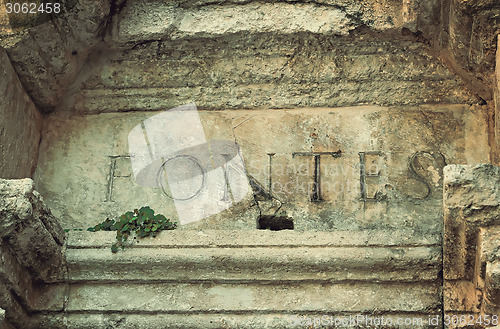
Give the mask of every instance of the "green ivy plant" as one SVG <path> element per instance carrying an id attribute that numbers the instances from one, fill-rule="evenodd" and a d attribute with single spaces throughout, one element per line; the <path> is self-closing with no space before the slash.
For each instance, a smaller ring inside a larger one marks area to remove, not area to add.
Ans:
<path id="1" fill-rule="evenodd" d="M 111 250 L 114 254 L 120 249 L 124 249 L 123 242 L 127 240 L 131 233 L 134 232 L 138 237 L 143 238 L 149 236 L 155 237 L 158 232 L 165 230 L 172 230 L 177 227 L 177 223 L 172 221 L 161 214 L 155 215 L 153 210 L 147 206 L 139 209 L 136 209 L 132 212 L 130 211 L 120 216 L 118 221 L 107 219 L 103 222 L 87 229 L 87 230 L 92 232 L 101 231 L 116 231 L 116 242 L 112 245 Z"/>

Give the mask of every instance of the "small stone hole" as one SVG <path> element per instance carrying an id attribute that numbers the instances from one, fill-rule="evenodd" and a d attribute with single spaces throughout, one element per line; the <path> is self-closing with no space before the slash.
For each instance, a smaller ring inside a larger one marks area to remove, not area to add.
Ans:
<path id="1" fill-rule="evenodd" d="M 277 231 L 287 229 L 293 230 L 294 228 L 293 219 L 285 216 L 273 216 L 265 215 L 260 217 L 258 221 L 258 229 Z"/>

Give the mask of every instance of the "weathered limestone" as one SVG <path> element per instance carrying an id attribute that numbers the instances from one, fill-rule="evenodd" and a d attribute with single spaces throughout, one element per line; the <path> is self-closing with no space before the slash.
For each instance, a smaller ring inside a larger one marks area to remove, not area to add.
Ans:
<path id="1" fill-rule="evenodd" d="M 365 25 L 378 30 L 385 30 L 402 26 L 402 10 L 400 5 L 386 2 L 366 1 L 359 3 L 351 1 L 317 1 L 313 2 L 285 1 L 244 2 L 240 1 L 173 1 L 166 4 L 159 1 L 144 2 L 140 1 L 129 1 L 120 17 L 114 35 L 114 40 L 119 43 L 137 43 L 143 40 L 157 40 L 170 38 L 174 39 L 200 37 L 204 38 L 246 32 L 254 33 L 271 32 L 277 34 L 284 34 L 301 32 L 305 31 L 329 35 L 344 35 L 358 26 Z"/>
<path id="2" fill-rule="evenodd" d="M 500 6 L 494 1 L 475 3 L 458 0 L 365 1 L 361 3 L 354 1 L 214 1 L 118 1 L 101 0 L 82 2 L 63 1 L 64 12 L 50 22 L 25 22 L 24 26 L 32 28 L 18 31 L 7 24 L 1 46 L 7 50 L 24 86 L 40 108 L 69 110 L 72 106 L 71 99 L 79 89 L 76 110 L 93 112 L 167 108 L 194 100 L 204 108 L 229 108 L 327 106 L 348 106 L 363 103 L 387 105 L 434 103 L 482 103 L 491 99 L 491 87 L 485 84 L 491 76 L 498 25 L 497 16 Z M 156 72 L 155 65 L 173 66 L 163 74 L 168 76 L 167 90 L 145 86 L 123 89 L 118 85 L 102 90 L 85 85 L 89 73 L 94 70 L 105 75 L 112 64 L 128 63 L 134 53 L 142 53 L 142 61 L 132 62 L 143 77 Z M 363 49 L 371 39 L 373 43 L 369 58 L 354 56 L 368 67 L 377 68 L 377 74 L 382 74 L 395 62 L 403 62 L 395 80 L 374 80 L 373 76 L 360 71 L 363 81 L 352 80 L 343 61 L 350 60 L 352 49 Z M 418 58 L 427 52 L 435 58 L 435 52 L 428 49 L 429 39 L 437 48 L 450 49 L 450 60 L 463 80 L 443 76 L 439 71 L 432 72 L 433 67 L 441 64 L 434 60 L 424 77 L 410 74 L 404 69 L 420 65 Z M 376 39 L 403 45 L 411 39 L 414 49 L 405 45 L 396 53 Z M 265 50 L 282 40 L 281 50 L 272 58 Z M 100 98 L 110 93 L 116 94 L 107 104 Z M 146 65 L 152 58 L 144 58 L 144 48 L 157 63 Z M 241 51 L 246 48 L 248 53 L 241 62 Z M 231 76 L 240 76 L 240 81 L 228 81 Z M 124 54 L 123 58 L 112 56 L 113 52 Z M 237 66 L 228 73 L 223 67 Z M 298 80 L 292 84 L 283 84 L 289 79 Z M 198 48 L 194 57 L 192 50 L 193 44 Z M 401 37 L 402 28 L 409 35 Z M 271 76 L 258 75 L 261 70 Z M 210 55 L 211 48 L 218 56 Z M 180 53 L 182 61 L 175 59 Z"/>
<path id="3" fill-rule="evenodd" d="M 2 203 L 0 205 L 0 218 L 1 236 L 7 247 L 13 252 L 13 256 L 25 267 L 31 272 L 35 279 L 46 281 L 53 281 L 61 278 L 63 260 L 62 247 L 64 240 L 64 232 L 43 202 L 41 197 L 34 189 L 34 182 L 30 179 L 22 180 L 0 180 L 0 195 Z"/>
<path id="4" fill-rule="evenodd" d="M 6 310 L 0 309 L 0 329 L 13 329 L 13 328 L 5 318 L 5 311 Z"/>
<path id="5" fill-rule="evenodd" d="M 411 282 L 416 281 L 432 281 L 437 279 L 440 268 L 440 257 L 439 236 L 412 237 L 410 232 L 401 232 L 371 231 L 353 235 L 348 240 L 349 232 L 284 232 L 256 231 L 251 233 L 239 231 L 215 231 L 194 232 L 188 231 L 175 231 L 161 233 L 157 238 L 135 240 L 123 252 L 116 255 L 109 252 L 109 247 L 115 238 L 112 232 L 100 232 L 95 234 L 74 232 L 70 235 L 66 257 L 68 265 L 68 278 L 72 281 L 89 281 L 140 280 L 145 277 L 151 280 L 237 280 L 241 281 L 278 280 L 327 280 L 331 282 L 339 282 L 347 280 L 371 280 Z M 399 245 L 410 245 L 413 247 L 399 247 Z M 127 271 L 123 272 L 125 266 Z"/>
<path id="6" fill-rule="evenodd" d="M 132 49 L 114 53 L 110 52 L 95 69 L 76 94 L 74 103 L 67 106 L 78 113 L 89 114 L 108 112 L 164 110 L 194 101 L 200 109 L 252 109 L 355 106 L 361 104 L 388 105 L 413 105 L 427 103 L 477 103 L 477 97 L 464 89 L 461 81 L 438 60 L 432 57 L 424 44 L 415 43 L 412 38 L 394 34 L 388 40 L 387 35 L 359 29 L 344 37 L 323 35 L 309 32 L 276 34 L 238 32 L 202 38 L 143 42 Z"/>
<path id="7" fill-rule="evenodd" d="M 0 178 L 17 178 L 32 177 L 37 162 L 39 142 L 41 137 L 42 119 L 40 114 L 21 84 L 4 50 L 0 48 Z"/>
<path id="8" fill-rule="evenodd" d="M 500 118 L 500 35 L 499 33 L 497 44 L 498 44 L 497 48 L 496 59 L 496 68 L 494 78 L 494 88 L 493 86 L 495 97 L 494 101 L 495 109 L 495 132 L 494 130 L 497 148 L 496 152 L 498 157 L 497 161 L 500 161 L 500 120 L 497 118 Z"/>
<path id="9" fill-rule="evenodd" d="M 451 314 L 455 312 L 464 312 L 476 314 L 500 315 L 499 292 L 500 283 L 499 278 L 500 273 L 498 247 L 500 243 L 500 192 L 500 168 L 487 164 L 474 166 L 450 165 L 444 168 L 444 241 L 443 268 L 445 283 L 445 310 Z"/>
<path id="10" fill-rule="evenodd" d="M 441 41 L 445 48 L 449 49 L 453 55 L 453 58 L 458 62 L 459 66 L 479 77 L 483 78 L 489 78 L 494 69 L 495 61 L 495 53 L 497 40 L 497 36 L 500 26 L 500 21 L 497 19 L 500 12 L 500 4 L 496 0 L 478 1 L 451 0 L 449 1 L 443 1 L 442 10 L 445 25 L 442 32 Z"/>
<path id="11" fill-rule="evenodd" d="M 127 134 L 157 112 L 196 100 L 207 140 L 236 141 L 244 159 L 244 183 L 252 187 L 237 205 L 172 232 L 164 232 L 156 239 L 132 240 L 124 251 L 110 253 L 113 233 L 71 232 L 65 246 L 63 232 L 29 181 L 0 181 L 0 308 L 0 327 L 33 328 L 162 328 L 211 327 L 272 328 L 289 326 L 293 313 L 361 314 L 427 318 L 441 315 L 441 237 L 444 200 L 444 308 L 448 314 L 499 314 L 500 279 L 499 170 L 489 166 L 449 167 L 446 179 L 442 171 L 446 164 L 489 163 L 493 144 L 485 102 L 491 105 L 490 81 L 500 8 L 498 1 L 431 0 L 377 1 L 326 0 L 304 1 L 189 0 L 185 1 L 82 1 L 44 24 L 34 16 L 24 31 L 11 25 L 23 15 L 0 16 L 0 31 L 8 36 L 0 41 L 27 91 L 42 111 L 57 107 L 56 113 L 47 118 L 35 184 L 66 228 L 84 228 L 146 204 L 177 220 L 179 210 L 164 190 L 139 187 L 132 174 Z M 14 100 L 0 116 L 1 147 L 15 145 L 1 153 L 3 162 L 18 151 L 23 156 L 38 148 L 40 121 L 30 112 L 35 106 Z M 31 176 L 35 157 L 5 164 L 6 175 Z M 269 232 L 270 223 L 293 222 L 294 231 Z M 32 117 L 26 134 L 17 135 L 26 112 Z M 7 96 L 17 97 L 10 84 L 0 82 Z M 15 78 L 6 54 L 0 53 L 0 59 Z M 406 328 L 436 328 L 426 321 Z M 437 59 L 444 53 L 450 69 Z"/>
<path id="12" fill-rule="evenodd" d="M 90 325 L 95 329 L 114 323 L 123 327 L 161 328 L 171 324 L 173 328 L 210 328 L 224 322 L 243 328 L 273 328 L 290 326 L 291 316 L 302 317 L 311 314 L 339 317 L 348 314 L 401 318 L 418 317 L 426 320 L 439 314 L 439 278 L 441 266 L 439 235 L 419 236 L 400 231 L 392 233 L 377 231 L 354 233 L 327 232 L 259 231 L 248 232 L 238 231 L 207 230 L 196 232 L 175 230 L 161 233 L 157 238 L 136 240 L 117 254 L 112 254 L 108 247 L 114 238 L 113 232 L 70 232 L 67 242 L 68 281 L 70 286 L 52 285 L 53 305 L 64 304 L 64 314 L 43 304 L 37 306 L 41 328 L 83 328 Z M 398 328 L 430 328 L 428 322 Z"/>
<path id="13" fill-rule="evenodd" d="M 154 329 L 170 328 L 174 329 L 197 328 L 204 328 L 215 329 L 227 327 L 234 328 L 251 329 L 296 328 L 316 323 L 316 326 L 332 324 L 331 328 L 349 329 L 356 325 L 356 320 L 353 316 L 345 315 L 337 316 L 331 313 L 306 314 L 302 315 L 290 314 L 221 314 L 156 314 L 144 314 L 140 315 L 117 313 L 92 315 L 82 314 L 70 314 L 65 317 L 61 316 L 45 317 L 42 323 L 43 328 L 62 329 L 83 329 L 87 328 L 102 329 L 123 326 L 127 328 Z M 439 315 L 423 315 L 419 313 L 399 313 L 391 312 L 391 314 L 383 316 L 384 322 L 396 324 L 399 318 L 401 324 L 391 328 L 406 329 L 430 329 L 435 328 Z M 362 314 L 358 324 L 358 328 L 366 327 L 381 322 L 382 316 Z M 66 325 L 61 326 L 63 317 Z"/>
<path id="14" fill-rule="evenodd" d="M 58 2 L 62 5 L 62 13 L 54 14 L 55 18 L 47 22 L 48 18 L 46 14 L 37 19 L 37 15 L 12 15 L 10 24 L 14 24 L 14 29 L 0 35 L 0 46 L 7 51 L 23 85 L 38 107 L 43 110 L 53 109 L 60 102 L 63 95 L 87 61 L 89 54 L 100 39 L 108 16 L 110 12 L 111 4 L 109 0 L 101 0 L 97 1 L 78 1 L 76 5 L 71 1 Z M 20 29 L 20 27 L 31 27 L 28 29 Z M 5 10 L 3 2 L 1 10 Z M 18 17 L 21 21 L 17 22 Z"/>
<path id="15" fill-rule="evenodd" d="M 293 219 L 296 231 L 323 230 L 407 229 L 430 233 L 441 231 L 441 200 L 442 168 L 445 163 L 472 163 L 489 161 L 486 118 L 480 110 L 458 105 L 454 106 L 441 105 L 410 108 L 361 107 L 334 109 L 309 109 L 249 111 L 198 111 L 207 141 L 222 140 L 236 141 L 240 147 L 245 165 L 245 170 L 252 184 L 260 187 L 235 206 L 219 214 L 181 227 L 185 229 L 233 229 L 256 230 L 259 216 L 285 216 Z M 55 115 L 48 118 L 36 178 L 37 188 L 65 228 L 86 228 L 95 225 L 107 217 L 114 218 L 124 212 L 150 204 L 156 211 L 176 220 L 178 215 L 174 203 L 161 189 L 141 186 L 135 182 L 130 161 L 128 135 L 133 127 L 152 115 L 138 112 L 124 114 L 105 114 L 81 117 L 75 116 L 65 119 Z M 320 155 L 320 190 L 315 201 L 313 191 L 315 158 L 306 152 L 336 152 L 341 149 L 341 156 Z"/>

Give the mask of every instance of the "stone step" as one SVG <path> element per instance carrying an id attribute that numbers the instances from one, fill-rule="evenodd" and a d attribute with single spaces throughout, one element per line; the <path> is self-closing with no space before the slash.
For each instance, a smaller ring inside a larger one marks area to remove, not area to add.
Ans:
<path id="1" fill-rule="evenodd" d="M 208 230 L 196 232 L 182 229 L 160 233 L 156 238 L 131 239 L 124 249 L 112 254 L 110 247 L 115 240 L 115 232 L 69 232 L 67 241 L 66 258 L 67 272 L 65 282 L 47 286 L 32 311 L 40 322 L 40 328 L 221 328 L 274 328 L 304 326 L 309 321 L 320 321 L 324 324 L 351 316 L 351 323 L 335 323 L 337 328 L 352 327 L 353 320 L 381 321 L 381 317 L 393 319 L 421 319 L 421 323 L 396 326 L 400 328 L 429 328 L 429 317 L 439 315 L 441 303 L 440 290 L 441 252 L 438 236 L 413 234 L 403 231 L 324 232 L 274 231 L 261 230 L 249 231 Z"/>

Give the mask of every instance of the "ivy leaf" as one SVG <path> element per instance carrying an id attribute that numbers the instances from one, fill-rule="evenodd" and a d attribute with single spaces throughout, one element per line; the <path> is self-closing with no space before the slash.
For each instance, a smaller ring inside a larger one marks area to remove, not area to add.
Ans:
<path id="1" fill-rule="evenodd" d="M 116 238 L 117 242 L 111 247 L 113 253 L 117 252 L 119 248 L 124 249 L 122 242 L 127 240 L 131 232 L 134 232 L 141 238 L 148 236 L 156 237 L 157 233 L 162 230 L 170 230 L 175 228 L 177 224 L 172 222 L 163 215 L 155 215 L 153 210 L 148 205 L 132 212 L 127 212 L 120 216 L 117 222 L 108 218 L 103 222 L 86 230 L 93 232 L 102 230 L 109 231 L 116 231 Z M 83 229 L 74 229 L 80 231 Z"/>

